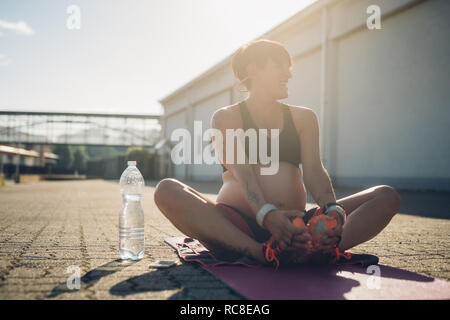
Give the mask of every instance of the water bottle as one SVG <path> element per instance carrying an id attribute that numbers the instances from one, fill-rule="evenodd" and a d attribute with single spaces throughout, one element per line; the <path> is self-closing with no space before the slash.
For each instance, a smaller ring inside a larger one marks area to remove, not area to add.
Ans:
<path id="1" fill-rule="evenodd" d="M 140 201 L 145 185 L 144 180 L 140 172 L 136 166 L 136 161 L 128 161 L 128 166 L 121 175 L 119 184 L 120 188 L 120 192 L 122 196 L 123 204 L 119 214 L 119 252 L 122 260 L 123 259 L 139 260 L 143 258 L 145 250 L 144 245 L 144 213 Z"/>

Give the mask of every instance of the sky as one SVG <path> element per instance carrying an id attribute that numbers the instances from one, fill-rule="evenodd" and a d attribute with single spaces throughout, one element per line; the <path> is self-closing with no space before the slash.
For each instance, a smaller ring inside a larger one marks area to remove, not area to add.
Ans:
<path id="1" fill-rule="evenodd" d="M 0 0 L 0 110 L 151 114 L 160 114 L 164 111 L 158 101 L 223 60 L 244 44 L 260 36 L 306 7 L 316 0 L 106 0 L 48 0 L 44 1 Z M 79 14 L 71 9 L 72 4 L 78 7 Z"/>

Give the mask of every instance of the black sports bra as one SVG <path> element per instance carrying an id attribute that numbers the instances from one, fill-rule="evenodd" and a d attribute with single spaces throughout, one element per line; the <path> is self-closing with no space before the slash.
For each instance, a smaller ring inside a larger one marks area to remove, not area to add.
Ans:
<path id="1" fill-rule="evenodd" d="M 282 104 L 283 116 L 283 128 L 280 133 L 279 138 L 279 162 L 287 162 L 292 164 L 297 167 L 298 167 L 301 162 L 300 140 L 294 124 L 290 110 L 288 105 Z M 243 130 L 245 131 L 250 128 L 258 129 L 252 119 L 249 112 L 245 101 L 242 101 L 239 105 L 242 119 L 243 121 Z M 247 137 L 245 147 L 247 158 L 249 153 L 249 145 Z M 266 138 L 267 150 L 269 156 L 271 154 L 270 145 Z M 259 145 L 259 134 L 257 134 L 258 147 Z M 227 170 L 222 164 L 224 173 Z M 259 162 L 259 154 L 258 156 L 258 164 Z"/>

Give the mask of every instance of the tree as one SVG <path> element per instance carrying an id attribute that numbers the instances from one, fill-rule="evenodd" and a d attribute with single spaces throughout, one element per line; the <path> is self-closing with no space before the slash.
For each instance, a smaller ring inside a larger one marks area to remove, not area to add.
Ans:
<path id="1" fill-rule="evenodd" d="M 152 174 L 151 169 L 151 161 L 152 155 L 146 151 L 143 147 L 130 147 L 128 150 L 126 158 L 127 158 L 127 161 L 136 161 L 138 169 L 140 170 L 145 180 L 145 178 L 149 178 Z"/>
<path id="2" fill-rule="evenodd" d="M 84 146 L 79 146 L 75 149 L 74 156 L 73 165 L 73 169 L 79 172 L 85 172 L 86 168 L 87 161 L 89 158 L 86 152 L 86 150 Z"/>
<path id="3" fill-rule="evenodd" d="M 127 159 L 131 161 L 133 161 L 142 162 L 151 157 L 149 153 L 145 151 L 142 147 L 129 147 L 127 153 Z"/>
<path id="4" fill-rule="evenodd" d="M 61 168 L 68 169 L 72 167 L 74 158 L 73 153 L 71 149 L 68 145 L 56 145 L 53 151 L 53 153 L 57 154 L 59 157 L 58 162 L 58 166 Z"/>
<path id="5" fill-rule="evenodd" d="M 116 156 L 124 154 L 126 151 L 123 147 L 121 148 L 110 146 L 86 146 L 86 151 L 88 156 L 90 160 L 95 160 L 108 159 L 116 157 Z"/>

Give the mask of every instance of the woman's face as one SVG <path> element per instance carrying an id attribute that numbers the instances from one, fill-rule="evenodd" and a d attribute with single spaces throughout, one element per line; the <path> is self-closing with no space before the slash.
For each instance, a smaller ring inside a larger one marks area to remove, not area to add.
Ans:
<path id="1" fill-rule="evenodd" d="M 253 77 L 252 78 L 252 92 L 255 88 L 259 92 L 263 92 L 270 95 L 274 99 L 283 99 L 288 97 L 288 90 L 287 86 L 288 80 L 292 77 L 291 70 L 288 63 L 279 63 L 275 62 L 271 59 L 269 59 L 262 70 L 258 68 Z"/>

